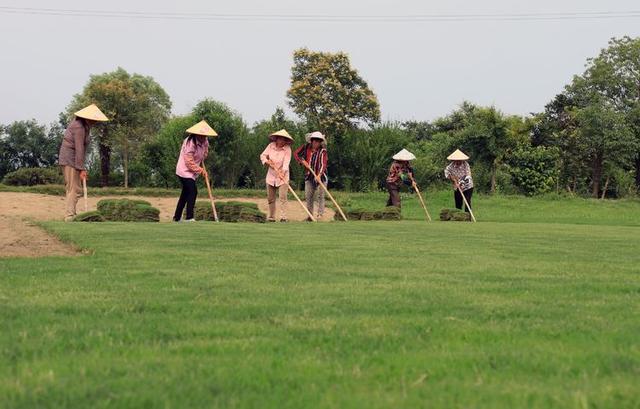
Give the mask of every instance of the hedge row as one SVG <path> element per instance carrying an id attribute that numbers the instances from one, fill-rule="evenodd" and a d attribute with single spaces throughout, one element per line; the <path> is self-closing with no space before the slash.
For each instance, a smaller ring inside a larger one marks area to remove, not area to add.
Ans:
<path id="1" fill-rule="evenodd" d="M 59 184 L 63 183 L 63 178 L 59 168 L 22 168 L 6 174 L 2 180 L 4 184 L 12 186 L 33 186 L 38 185 Z"/>

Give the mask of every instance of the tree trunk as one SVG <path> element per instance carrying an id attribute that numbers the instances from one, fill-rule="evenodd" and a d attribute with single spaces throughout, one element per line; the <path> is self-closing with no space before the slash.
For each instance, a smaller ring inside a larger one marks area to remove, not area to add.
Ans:
<path id="1" fill-rule="evenodd" d="M 601 197 L 601 199 L 605 199 L 606 195 L 606 194 L 610 180 L 610 178 L 611 177 L 607 176 L 603 189 Z"/>
<path id="2" fill-rule="evenodd" d="M 126 139 L 123 142 L 123 161 L 124 181 L 124 185 L 125 189 L 128 188 L 128 147 Z"/>
<path id="3" fill-rule="evenodd" d="M 99 148 L 101 167 L 101 186 L 104 187 L 108 186 L 109 182 L 110 159 L 111 151 L 110 147 L 100 142 Z"/>
<path id="4" fill-rule="evenodd" d="M 492 166 L 491 173 L 491 179 L 490 184 L 491 182 L 490 190 L 491 194 L 495 194 L 496 190 L 496 182 L 497 166 L 495 162 L 494 162 Z"/>
<path id="5" fill-rule="evenodd" d="M 600 183 L 602 176 L 603 160 L 602 153 L 598 153 L 593 157 L 592 170 L 592 197 L 597 198 L 599 197 L 600 189 Z"/>
<path id="6" fill-rule="evenodd" d="M 637 190 L 640 190 L 640 154 L 639 152 L 636 156 L 635 163 L 635 182 Z"/>

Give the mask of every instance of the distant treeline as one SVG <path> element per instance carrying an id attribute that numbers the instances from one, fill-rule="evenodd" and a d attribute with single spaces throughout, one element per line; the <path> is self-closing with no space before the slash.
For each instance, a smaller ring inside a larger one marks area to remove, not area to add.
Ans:
<path id="1" fill-rule="evenodd" d="M 260 188 L 264 186 L 264 169 L 258 158 L 272 131 L 285 128 L 302 144 L 306 133 L 319 129 L 328 136 L 330 185 L 334 188 L 355 191 L 381 190 L 393 154 L 405 147 L 417 156 L 414 166 L 418 183 L 425 188 L 445 186 L 442 171 L 449 153 L 458 148 L 469 154 L 477 190 L 487 192 L 518 193 L 529 195 L 558 191 L 593 197 L 622 197 L 636 195 L 640 188 L 640 39 L 624 38 L 611 40 L 608 47 L 588 62 L 584 73 L 575 76 L 560 94 L 551 99 L 544 111 L 524 117 L 506 114 L 497 109 L 464 102 L 447 116 L 430 121 L 381 122 L 378 99 L 350 64 L 347 54 L 314 52 L 304 49 L 295 51 L 291 87 L 288 92 L 289 102 L 298 119 L 287 118 L 280 107 L 270 118 L 249 126 L 240 115 L 222 102 L 207 98 L 197 104 L 188 116 L 170 116 L 171 102 L 164 90 L 152 78 L 128 73 L 121 68 L 113 72 L 93 76 L 56 123 L 46 126 L 31 120 L 0 126 L 0 178 L 22 167 L 54 167 L 62 134 L 71 112 L 89 102 L 96 102 L 113 121 L 92 130 L 93 148 L 90 153 L 90 184 L 162 187 L 178 187 L 178 181 L 174 174 L 177 156 L 187 128 L 204 118 L 220 135 L 212 141 L 212 154 L 207 164 L 216 186 L 231 188 Z M 293 165 L 292 181 L 302 187 L 303 170 Z"/>

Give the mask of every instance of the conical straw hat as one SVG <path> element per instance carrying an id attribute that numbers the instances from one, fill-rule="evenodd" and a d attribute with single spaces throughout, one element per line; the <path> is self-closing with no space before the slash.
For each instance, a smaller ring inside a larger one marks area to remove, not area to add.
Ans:
<path id="1" fill-rule="evenodd" d="M 395 160 L 404 161 L 408 161 L 415 160 L 416 158 L 414 154 L 405 149 L 403 149 L 393 156 L 394 161 Z"/>
<path id="2" fill-rule="evenodd" d="M 294 140 L 285 129 L 282 129 L 269 135 L 270 139 L 272 139 L 272 140 L 279 136 L 288 139 L 289 141 L 293 141 Z"/>
<path id="3" fill-rule="evenodd" d="M 469 157 L 461 151 L 458 149 L 452 153 L 446 158 L 451 161 L 465 161 L 469 159 Z"/>
<path id="4" fill-rule="evenodd" d="M 109 120 L 100 110 L 95 104 L 92 104 L 74 113 L 75 116 L 91 120 L 93 121 L 104 122 Z"/>
<path id="5" fill-rule="evenodd" d="M 207 136 L 213 137 L 218 135 L 214 129 L 204 120 L 196 124 L 189 128 L 186 132 L 190 134 L 198 135 Z"/>

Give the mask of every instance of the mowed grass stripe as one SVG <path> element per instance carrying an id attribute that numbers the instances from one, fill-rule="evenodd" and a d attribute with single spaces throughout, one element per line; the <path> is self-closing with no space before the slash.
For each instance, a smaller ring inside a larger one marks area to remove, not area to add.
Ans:
<path id="1" fill-rule="evenodd" d="M 494 223 L 434 223 L 400 222 L 264 225 L 232 224 L 73 224 L 49 223 L 46 227 L 94 252 L 90 255 L 70 258 L 10 259 L 0 260 L 0 343 L 4 365 L 0 365 L 0 395 L 9 407 L 158 407 L 577 407 L 637 407 L 640 403 L 637 380 L 640 375 L 640 245 L 636 227 Z"/>

